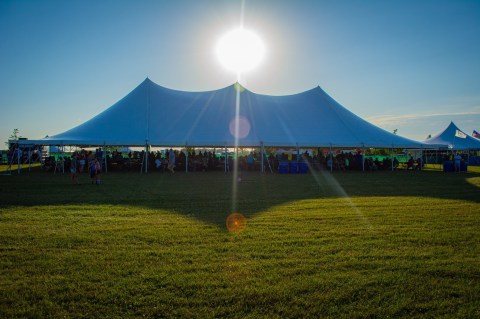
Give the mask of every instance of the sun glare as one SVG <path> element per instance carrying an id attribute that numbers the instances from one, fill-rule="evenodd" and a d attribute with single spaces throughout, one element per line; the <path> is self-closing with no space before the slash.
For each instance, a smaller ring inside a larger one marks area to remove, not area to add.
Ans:
<path id="1" fill-rule="evenodd" d="M 265 48 L 260 38 L 253 32 L 242 28 L 238 28 L 223 35 L 218 42 L 216 49 L 217 56 L 221 63 L 225 68 L 238 74 L 250 71 L 260 64 L 265 54 Z"/>

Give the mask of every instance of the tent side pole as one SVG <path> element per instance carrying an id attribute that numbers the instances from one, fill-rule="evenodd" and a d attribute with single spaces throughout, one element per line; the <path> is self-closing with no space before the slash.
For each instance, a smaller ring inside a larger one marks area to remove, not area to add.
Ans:
<path id="1" fill-rule="evenodd" d="M 363 143 L 362 154 L 362 171 L 365 172 L 365 147 Z"/>
<path id="2" fill-rule="evenodd" d="M 394 161 L 393 146 L 391 149 L 391 170 L 393 173 L 394 169 Z"/>
<path id="3" fill-rule="evenodd" d="M 420 170 L 423 170 L 423 157 L 424 151 L 422 147 L 421 149 L 420 164 Z"/>
<path id="4" fill-rule="evenodd" d="M 28 157 L 29 166 L 28 170 L 30 173 L 31 169 L 31 161 L 32 151 L 30 147 L 29 146 Z"/>
<path id="5" fill-rule="evenodd" d="M 103 148 L 104 165 L 105 167 L 105 172 L 106 174 L 108 170 L 107 167 L 107 154 L 106 143 L 104 143 Z"/>
<path id="6" fill-rule="evenodd" d="M 234 180 L 236 180 L 238 179 L 239 165 L 239 161 L 238 163 L 239 155 L 238 156 L 239 149 L 237 145 L 234 149 L 235 156 L 236 157 L 232 158 L 233 162 L 233 168 L 230 168 L 234 170 L 233 171 Z"/>
<path id="7" fill-rule="evenodd" d="M 330 171 L 333 172 L 333 155 L 332 146 L 330 143 Z"/>
<path id="8" fill-rule="evenodd" d="M 261 172 L 263 173 L 265 172 L 264 167 L 264 147 L 263 142 L 260 143 L 261 147 Z"/>
<path id="9" fill-rule="evenodd" d="M 297 174 L 299 171 L 299 167 L 300 155 L 298 143 L 296 145 L 297 156 L 296 160 L 297 164 L 296 166 L 297 170 Z"/>
<path id="10" fill-rule="evenodd" d="M 41 146 L 41 148 L 39 150 L 39 159 L 41 166 L 43 163 L 43 147 L 45 146 Z M 1 161 L 1 157 L 0 159 Z"/>
<path id="11" fill-rule="evenodd" d="M 63 141 L 60 149 L 62 151 L 60 152 L 63 156 L 61 157 L 63 158 L 62 163 L 62 174 L 65 174 L 65 155 L 63 155 L 64 151 Z"/>
<path id="12" fill-rule="evenodd" d="M 186 173 L 188 173 L 188 160 L 189 154 L 188 149 L 188 145 L 186 142 L 185 147 L 186 157 L 185 172 Z"/>
<path id="13" fill-rule="evenodd" d="M 54 171 L 54 175 L 56 175 L 58 163 L 58 157 L 59 156 L 55 157 L 55 162 Z"/>
<path id="14" fill-rule="evenodd" d="M 227 147 L 225 144 L 225 151 L 224 155 L 225 153 L 224 160 L 224 172 L 227 173 L 227 164 L 228 158 Z"/>
<path id="15" fill-rule="evenodd" d="M 21 160 L 20 162 L 21 151 L 19 147 L 18 140 L 16 141 L 17 143 L 17 158 L 18 170 L 17 170 L 19 175 L 21 171 Z"/>
<path id="16" fill-rule="evenodd" d="M 146 144 L 145 165 L 145 173 L 148 173 L 148 164 L 149 150 L 149 146 L 150 145 Z"/>

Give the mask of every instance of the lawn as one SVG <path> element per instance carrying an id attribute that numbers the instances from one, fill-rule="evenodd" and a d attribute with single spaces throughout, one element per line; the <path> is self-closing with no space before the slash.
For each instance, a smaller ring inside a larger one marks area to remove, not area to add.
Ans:
<path id="1" fill-rule="evenodd" d="M 86 175 L 81 176 L 82 185 L 71 185 L 68 175 L 56 175 L 37 171 L 0 177 L 0 318 L 52 318 L 67 317 L 106 318 L 371 318 L 480 318 L 480 172 L 478 168 L 472 172 L 459 174 L 434 171 L 415 172 L 411 171 L 364 173 L 359 172 L 337 173 L 320 172 L 304 175 L 287 175 L 252 173 L 242 174 L 242 182 L 232 182 L 232 175 L 218 172 L 206 173 L 105 173 L 101 185 L 92 185 Z M 228 231 L 226 224 L 227 217 L 233 212 L 244 215 L 246 223 L 242 231 Z"/>

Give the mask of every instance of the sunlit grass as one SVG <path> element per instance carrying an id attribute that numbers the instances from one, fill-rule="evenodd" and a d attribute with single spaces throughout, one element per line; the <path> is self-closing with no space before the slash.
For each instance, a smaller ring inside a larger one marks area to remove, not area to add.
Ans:
<path id="1" fill-rule="evenodd" d="M 0 167 L 0 174 L 5 173 L 18 173 L 18 164 L 14 164 L 10 165 L 6 164 L 1 164 Z M 31 164 L 21 164 L 20 167 L 21 171 L 29 171 L 29 169 L 37 169 L 42 165 L 39 163 L 33 163 Z"/>
<path id="2" fill-rule="evenodd" d="M 242 182 L 237 184 L 237 211 L 246 217 L 246 228 L 241 232 L 229 233 L 226 226 L 226 218 L 231 212 L 232 176 L 221 173 L 159 174 L 105 174 L 102 186 L 91 185 L 87 175 L 81 176 L 82 185 L 72 186 L 67 175 L 36 173 L 0 177 L 0 318 L 23 317 L 187 317 L 198 318 L 221 317 L 243 318 L 358 317 L 443 317 L 472 318 L 480 316 L 480 204 L 480 177 L 477 173 L 403 172 L 390 173 L 346 173 L 307 175 L 242 174 Z"/>

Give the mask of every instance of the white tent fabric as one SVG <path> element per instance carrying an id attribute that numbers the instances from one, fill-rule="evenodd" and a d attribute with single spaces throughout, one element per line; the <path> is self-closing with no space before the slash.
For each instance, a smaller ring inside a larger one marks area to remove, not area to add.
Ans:
<path id="1" fill-rule="evenodd" d="M 50 145 L 69 145 L 168 146 L 253 147 L 259 146 L 336 147 L 425 148 L 425 144 L 395 135 L 367 122 L 340 105 L 319 87 L 298 94 L 283 96 L 272 96 L 253 93 L 237 83 L 219 90 L 200 92 L 188 92 L 169 89 L 158 85 L 147 78 L 129 94 L 109 108 L 93 118 L 78 126 L 58 135 L 35 141 L 39 144 Z"/>
<path id="2" fill-rule="evenodd" d="M 443 144 L 446 148 L 454 150 L 480 150 L 480 139 L 475 138 L 461 131 L 452 121 L 447 128 L 443 131 L 434 136 L 426 140 L 422 143 L 431 144 Z"/>

